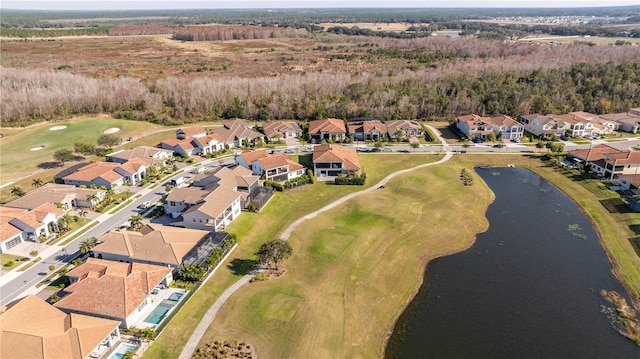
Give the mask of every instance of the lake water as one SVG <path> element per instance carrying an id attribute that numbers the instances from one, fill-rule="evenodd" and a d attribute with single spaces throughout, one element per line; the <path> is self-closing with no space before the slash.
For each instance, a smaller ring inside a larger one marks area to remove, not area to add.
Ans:
<path id="1" fill-rule="evenodd" d="M 640 358 L 640 348 L 614 330 L 610 321 L 601 311 L 601 306 L 613 307 L 598 294 L 601 289 L 614 290 L 626 296 L 626 292 L 611 273 L 612 267 L 588 219 L 570 199 L 547 181 L 527 170 L 516 168 L 476 169 L 495 194 L 495 199 L 486 212 L 491 228 L 478 235 L 475 245 L 466 251 L 434 260 L 427 267 L 424 283 L 416 297 L 399 319 L 386 350 L 386 358 Z M 464 217 L 458 222 L 464 225 Z"/>

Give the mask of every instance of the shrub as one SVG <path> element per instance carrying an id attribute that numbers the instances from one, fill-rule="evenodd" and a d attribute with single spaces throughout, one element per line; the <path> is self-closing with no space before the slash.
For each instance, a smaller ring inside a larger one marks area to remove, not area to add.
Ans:
<path id="1" fill-rule="evenodd" d="M 35 257 L 40 253 L 36 250 L 31 251 L 29 254 L 31 257 Z"/>
<path id="2" fill-rule="evenodd" d="M 334 184 L 337 185 L 365 185 L 366 176 L 363 172 L 363 174 L 359 176 L 357 175 L 352 175 L 346 176 L 341 174 L 334 180 Z"/>
<path id="3" fill-rule="evenodd" d="M 55 270 L 55 266 L 54 265 L 50 265 L 48 268 L 49 270 L 53 272 Z"/>
<path id="4" fill-rule="evenodd" d="M 14 265 L 14 261 L 9 261 L 3 265 L 6 267 L 12 267 Z"/>

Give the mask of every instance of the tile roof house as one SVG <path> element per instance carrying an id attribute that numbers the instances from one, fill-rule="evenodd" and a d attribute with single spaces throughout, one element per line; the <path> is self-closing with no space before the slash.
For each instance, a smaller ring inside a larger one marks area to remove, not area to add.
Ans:
<path id="1" fill-rule="evenodd" d="M 316 146 L 315 145 L 313 154 L 314 174 L 318 180 L 326 181 L 335 179 L 340 174 L 346 175 L 350 173 L 359 174 L 361 169 L 356 150 L 351 148 L 346 148 L 342 146 L 333 144 Z"/>
<path id="2" fill-rule="evenodd" d="M 224 149 L 224 141 L 218 134 L 214 133 L 213 134 L 197 137 L 191 137 L 184 139 L 171 139 L 162 141 L 160 145 L 163 149 L 172 151 L 174 153 L 184 157 L 188 157 L 194 155 L 204 155 L 217 152 Z"/>
<path id="3" fill-rule="evenodd" d="M 353 139 L 357 141 L 364 141 L 366 140 L 377 141 L 385 139 L 387 132 L 388 132 L 387 125 L 383 123 L 378 120 L 358 120 L 354 121 L 348 121 L 348 132 L 353 135 Z"/>
<path id="4" fill-rule="evenodd" d="M 594 133 L 595 127 L 593 123 L 586 119 L 580 116 L 572 114 L 565 114 L 559 115 L 553 114 L 549 114 L 550 117 L 557 119 L 569 124 L 569 128 L 568 131 L 571 136 L 576 137 L 586 137 L 590 136 Z"/>
<path id="5" fill-rule="evenodd" d="M 177 187 L 172 189 L 167 196 L 163 205 L 164 207 L 165 213 L 169 214 L 174 218 L 179 217 L 181 213 L 188 208 L 204 201 L 207 196 L 211 194 L 211 189 L 206 189 L 198 187 L 191 187 L 183 188 Z"/>
<path id="6" fill-rule="evenodd" d="M 194 138 L 203 137 L 207 135 L 207 131 L 204 127 L 200 126 L 190 126 L 192 127 L 188 127 L 177 129 L 176 132 L 176 137 L 177 139 L 181 139 Z"/>
<path id="7" fill-rule="evenodd" d="M 316 143 L 320 143 L 324 140 L 328 141 L 330 140 L 337 141 L 341 141 L 345 139 L 347 131 L 343 120 L 332 118 L 327 119 L 310 121 L 309 124 L 308 132 L 311 137 Z"/>
<path id="8" fill-rule="evenodd" d="M 524 132 L 524 126 L 519 123 L 508 116 L 504 115 L 496 115 L 484 117 L 474 114 L 457 117 L 456 126 L 467 138 L 472 139 L 484 140 L 492 133 L 506 140 L 520 140 Z"/>
<path id="9" fill-rule="evenodd" d="M 276 121 L 274 122 L 270 122 L 264 125 L 263 130 L 266 137 L 269 142 L 277 142 L 284 139 L 289 138 L 296 138 L 302 135 L 302 130 L 299 125 L 295 122 L 291 121 Z"/>
<path id="10" fill-rule="evenodd" d="M 99 162 L 91 163 L 62 178 L 65 184 L 79 186 L 83 185 L 89 187 L 93 185 L 99 188 L 104 185 L 107 189 L 113 189 L 121 186 L 127 183 L 134 185 L 138 184 L 146 175 L 146 170 L 151 163 L 139 158 L 134 158 L 123 164 L 108 162 Z"/>
<path id="11" fill-rule="evenodd" d="M 165 166 L 169 160 L 173 157 L 173 152 L 170 150 L 147 146 L 139 146 L 132 149 L 125 149 L 114 152 L 110 154 L 106 155 L 106 161 L 111 162 L 119 163 L 123 164 L 135 158 L 141 159 L 151 164 Z"/>
<path id="12" fill-rule="evenodd" d="M 36 241 L 39 236 L 43 236 L 48 238 L 58 231 L 57 221 L 63 215 L 63 211 L 59 209 L 54 205 L 50 203 L 45 203 L 31 210 L 27 209 L 4 207 L 0 207 L 0 249 L 3 253 L 18 244 L 27 240 Z"/>
<path id="13" fill-rule="evenodd" d="M 422 127 L 419 123 L 415 121 L 401 120 L 394 120 L 392 121 L 386 121 L 385 123 L 387 127 L 387 133 L 390 139 L 394 140 L 398 139 L 403 140 L 412 137 L 418 138 L 424 136 L 424 131 Z"/>
<path id="14" fill-rule="evenodd" d="M 201 202 L 188 208 L 182 215 L 183 222 L 174 224 L 190 228 L 202 229 L 220 231 L 224 229 L 241 214 L 243 194 L 239 192 L 223 186 L 216 186 L 206 198 Z"/>
<path id="15" fill-rule="evenodd" d="M 618 123 L 619 127 L 619 130 L 632 133 L 638 133 L 640 130 L 640 108 L 636 108 L 624 113 L 617 113 L 601 115 L 600 114 L 600 118 Z"/>
<path id="16" fill-rule="evenodd" d="M 251 170 L 254 175 L 262 176 L 266 179 L 278 182 L 284 182 L 305 175 L 306 170 L 304 166 L 291 160 L 285 153 L 268 154 L 265 150 L 258 150 L 254 151 L 245 151 L 236 157 L 236 162 L 241 166 Z"/>
<path id="17" fill-rule="evenodd" d="M 9 303 L 6 307 L 0 308 L 0 359 L 31 358 L 82 359 L 102 354 L 115 345 L 120 341 L 119 322 L 75 313 L 67 314 L 32 294 Z"/>
<path id="18" fill-rule="evenodd" d="M 63 184 L 48 183 L 40 187 L 34 189 L 28 192 L 23 196 L 6 204 L 7 207 L 11 207 L 29 209 L 33 209 L 45 203 L 50 203 L 54 204 L 58 203 L 62 204 L 63 209 L 68 210 L 75 207 L 92 207 L 100 201 L 104 199 L 105 194 L 104 190 L 77 187 Z M 98 199 L 95 204 L 90 203 L 89 197 L 95 194 Z"/>
<path id="19" fill-rule="evenodd" d="M 547 137 L 551 135 L 562 136 L 570 129 L 570 124 L 559 119 L 537 113 L 535 114 L 521 115 L 519 118 L 519 122 L 524 126 L 525 130 L 541 138 Z"/>
<path id="20" fill-rule="evenodd" d="M 600 144 L 586 149 L 580 149 L 569 152 L 569 156 L 573 157 L 579 162 L 583 162 L 591 167 L 595 173 L 608 179 L 612 179 L 620 175 L 628 175 L 640 173 L 640 152 L 625 150 L 620 150 L 604 144 Z"/>
<path id="21" fill-rule="evenodd" d="M 128 328 L 141 319 L 143 308 L 150 303 L 149 295 L 155 287 L 161 285 L 168 286 L 173 280 L 171 267 L 137 263 L 125 263 L 93 258 L 90 257 L 81 265 L 72 269 L 66 274 L 72 284 L 64 288 L 62 298 L 53 305 L 66 312 L 84 314 L 119 321 L 121 327 Z"/>
<path id="22" fill-rule="evenodd" d="M 623 174 L 618 176 L 618 182 L 622 189 L 626 191 L 633 191 L 637 193 L 640 188 L 640 174 L 626 174 L 628 175 Z"/>
<path id="23" fill-rule="evenodd" d="M 152 264 L 176 268 L 184 264 L 201 264 L 219 244 L 215 242 L 214 232 L 151 224 L 147 224 L 138 231 L 115 231 L 106 233 L 98 238 L 98 245 L 91 250 L 95 255 L 106 260 Z"/>
<path id="24" fill-rule="evenodd" d="M 229 148 L 238 148 L 245 145 L 254 145 L 259 140 L 263 140 L 264 136 L 263 134 L 254 130 L 252 125 L 243 120 L 238 119 L 224 122 L 222 127 L 214 129 L 213 133 L 218 135 Z"/>
<path id="25" fill-rule="evenodd" d="M 218 186 L 223 186 L 240 193 L 242 197 L 241 204 L 241 208 L 246 208 L 248 204 L 252 202 L 260 193 L 264 193 L 266 189 L 263 187 L 259 176 L 253 175 L 251 170 L 241 166 L 236 166 L 232 168 L 226 167 L 222 167 L 211 173 L 203 174 L 194 176 L 192 180 L 192 187 L 202 187 L 206 190 L 211 190 Z"/>

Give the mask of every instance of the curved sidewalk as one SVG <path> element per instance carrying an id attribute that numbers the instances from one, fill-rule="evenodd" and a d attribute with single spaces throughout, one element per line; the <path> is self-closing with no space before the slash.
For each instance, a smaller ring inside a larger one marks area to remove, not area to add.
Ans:
<path id="1" fill-rule="evenodd" d="M 279 238 L 285 240 L 287 240 L 293 231 L 301 224 L 305 221 L 313 218 L 353 198 L 363 194 L 368 193 L 387 183 L 389 180 L 398 175 L 426 167 L 443 163 L 449 160 L 453 155 L 449 146 L 441 137 L 437 129 L 430 126 L 426 126 L 434 133 L 443 145 L 446 155 L 438 161 L 420 165 L 407 169 L 398 171 L 388 175 L 376 184 L 364 190 L 347 195 L 309 214 L 298 219 L 283 231 Z M 179 359 L 190 359 L 195 351 L 198 344 L 215 318 L 217 313 L 231 296 L 244 285 L 250 282 L 255 274 L 251 273 L 246 275 L 225 290 L 204 315 L 180 354 Z"/>

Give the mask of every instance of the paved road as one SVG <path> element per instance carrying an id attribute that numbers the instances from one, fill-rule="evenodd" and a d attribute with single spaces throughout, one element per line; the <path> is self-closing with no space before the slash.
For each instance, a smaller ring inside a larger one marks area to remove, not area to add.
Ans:
<path id="1" fill-rule="evenodd" d="M 35 286 L 50 274 L 49 266 L 53 264 L 57 268 L 71 260 L 79 251 L 79 246 L 83 239 L 90 237 L 98 237 L 111 230 L 127 223 L 131 216 L 138 213 L 137 207 L 145 201 L 156 202 L 165 194 L 164 187 L 172 178 L 183 176 L 196 167 L 191 165 L 184 168 L 182 173 L 173 176 L 163 183 L 152 189 L 144 189 L 137 193 L 142 196 L 114 214 L 104 213 L 95 220 L 101 222 L 68 244 L 63 246 L 54 245 L 39 254 L 42 260 L 24 272 L 13 271 L 6 273 L 0 277 L 0 305 L 4 305 L 13 300 L 29 294 L 36 294 L 42 289 Z M 202 165 L 220 164 L 224 165 L 235 161 L 233 157 L 229 157 L 222 159 L 213 159 L 202 162 Z"/>

